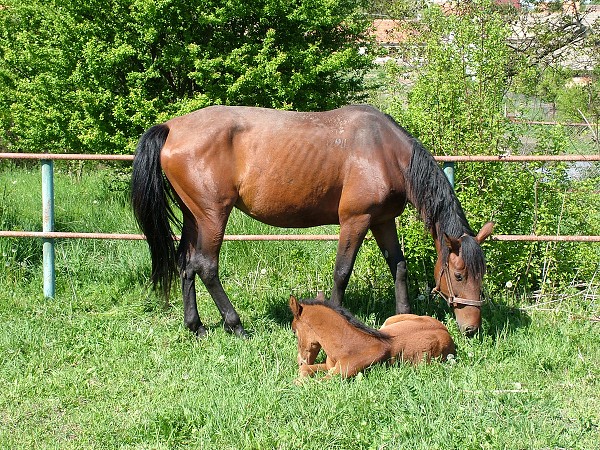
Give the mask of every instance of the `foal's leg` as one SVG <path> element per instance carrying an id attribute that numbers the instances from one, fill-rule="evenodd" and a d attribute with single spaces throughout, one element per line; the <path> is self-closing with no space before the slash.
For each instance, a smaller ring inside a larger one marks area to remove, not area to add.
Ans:
<path id="1" fill-rule="evenodd" d="M 305 377 L 312 376 L 320 372 L 325 372 L 329 370 L 329 367 L 324 363 L 320 363 L 322 364 L 318 364 L 306 365 L 306 364 L 299 366 L 299 377 Z"/>
<path id="2" fill-rule="evenodd" d="M 199 229 L 191 246 L 191 254 L 189 260 L 190 269 L 199 275 L 207 290 L 213 299 L 223 319 L 225 330 L 245 338 L 247 335 L 242 325 L 238 314 L 231 303 L 221 284 L 218 272 L 219 268 L 219 253 L 223 238 L 228 215 L 220 215 L 221 219 L 212 221 L 207 218 L 197 225 Z M 185 280 L 193 286 L 192 276 L 190 272 L 186 270 Z M 189 308 L 195 307 L 195 299 L 193 305 L 190 303 Z M 188 306 L 186 304 L 186 314 Z"/>
<path id="3" fill-rule="evenodd" d="M 410 305 L 408 299 L 408 292 L 406 280 L 406 262 L 399 243 L 394 219 L 383 223 L 371 226 L 371 230 L 388 265 L 395 283 L 396 313 L 401 314 L 410 313 Z"/>
<path id="4" fill-rule="evenodd" d="M 344 295 L 360 245 L 363 241 L 370 224 L 370 215 L 363 215 L 358 217 L 353 217 L 344 221 L 340 221 L 340 233 L 334 271 L 334 286 L 331 297 L 331 303 L 338 306 L 342 304 Z"/>

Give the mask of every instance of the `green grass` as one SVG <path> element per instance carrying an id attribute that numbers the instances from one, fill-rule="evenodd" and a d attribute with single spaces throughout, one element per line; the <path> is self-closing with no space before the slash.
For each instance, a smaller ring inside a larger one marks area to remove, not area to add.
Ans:
<path id="1" fill-rule="evenodd" d="M 309 381 L 301 385 L 293 384 L 297 374 L 295 339 L 291 331 L 287 300 L 291 292 L 303 298 L 331 285 L 335 243 L 317 242 L 225 242 L 221 262 L 222 281 L 252 338 L 243 341 L 225 333 L 216 307 L 198 282 L 199 313 L 210 331 L 206 339 L 198 341 L 183 327 L 181 297 L 175 290 L 169 308 L 148 290 L 149 256 L 144 242 L 61 240 L 57 242 L 57 297 L 53 300 L 42 298 L 41 245 L 33 239 L 0 239 L 0 448 L 73 449 L 203 449 L 346 449 L 551 448 L 596 449 L 600 438 L 600 324 L 569 313 L 569 299 L 552 311 L 518 309 L 529 304 L 527 298 L 496 298 L 484 308 L 484 332 L 471 340 L 459 335 L 453 316 L 435 299 L 418 303 L 417 312 L 437 315 L 446 322 L 459 347 L 456 362 L 414 367 L 403 365 L 373 367 L 353 380 Z M 72 231 L 137 232 L 124 195 L 109 190 L 113 183 L 110 172 L 85 168 L 81 178 L 57 165 L 57 229 Z M 382 263 L 373 270 L 371 241 L 361 252 L 348 291 L 347 306 L 369 325 L 378 326 L 393 310 L 391 281 Z M 0 171 L 0 223 L 2 229 L 39 229 L 39 169 L 13 169 Z M 267 228 L 236 213 L 227 232 L 263 233 Z"/>

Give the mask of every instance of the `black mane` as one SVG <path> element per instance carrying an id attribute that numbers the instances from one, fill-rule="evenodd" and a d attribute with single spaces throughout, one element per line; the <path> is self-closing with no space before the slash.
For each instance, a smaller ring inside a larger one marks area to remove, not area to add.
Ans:
<path id="1" fill-rule="evenodd" d="M 354 316 L 345 308 L 341 306 L 335 306 L 321 300 L 313 299 L 308 299 L 306 300 L 301 300 L 299 304 L 306 305 L 321 305 L 326 307 L 336 312 L 342 316 L 349 324 L 374 337 L 385 340 L 389 340 L 389 336 L 381 331 L 369 327 Z"/>
<path id="2" fill-rule="evenodd" d="M 443 242 L 444 234 L 457 239 L 462 237 L 461 246 L 461 255 L 466 264 L 469 275 L 481 279 L 485 272 L 485 259 L 482 251 L 467 220 L 459 200 L 444 173 L 430 152 L 425 149 L 418 139 L 413 137 L 390 116 L 387 117 L 412 141 L 412 153 L 410 165 L 406 175 L 408 200 L 418 211 L 428 230 L 434 231 L 441 244 L 443 263 L 447 262 L 449 252 L 447 246 Z"/>

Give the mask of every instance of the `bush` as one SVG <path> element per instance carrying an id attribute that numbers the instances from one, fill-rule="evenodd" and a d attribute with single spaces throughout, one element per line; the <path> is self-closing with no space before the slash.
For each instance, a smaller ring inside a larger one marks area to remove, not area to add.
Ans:
<path id="1" fill-rule="evenodd" d="M 400 91 L 387 110 L 436 155 L 464 155 L 518 153 L 522 150 L 520 131 L 503 117 L 503 101 L 509 85 L 507 76 L 510 58 L 506 42 L 508 30 L 502 15 L 488 2 L 463 4 L 459 14 L 448 15 L 435 6 L 425 10 L 417 32 L 403 50 L 407 61 L 417 65 L 413 75 L 413 84 L 406 94 L 406 83 L 392 83 L 390 91 Z M 455 190 L 475 231 L 488 220 L 496 221 L 495 234 L 600 234 L 600 218 L 597 211 L 597 196 L 589 195 L 591 185 L 598 187 L 598 173 L 577 180 L 567 175 L 567 164 L 517 163 L 477 164 L 456 164 Z M 502 290 L 508 285 L 521 293 L 558 285 L 563 286 L 593 279 L 600 256 L 600 248 L 579 244 L 494 242 L 484 244 L 489 268 L 488 289 L 493 292 Z M 413 295 L 433 285 L 431 277 L 436 256 L 421 223 L 409 215 L 400 219 L 399 233 L 404 239 Z M 528 138 L 535 143 L 534 153 L 555 155 L 567 153 L 567 141 L 564 128 L 559 127 L 538 127 Z"/>
<path id="2" fill-rule="evenodd" d="M 140 134 L 153 123 L 212 104 L 238 104 L 304 110 L 330 109 L 358 98 L 365 69 L 370 65 L 370 58 L 357 50 L 369 44 L 366 35 L 368 20 L 356 11 L 362 2 L 340 1 L 305 1 L 298 4 L 273 0 L 232 1 L 226 2 L 121 0 L 82 2 L 71 0 L 48 2 L 37 0 L 6 0 L 0 12 L 0 145 L 11 145 L 14 151 L 34 151 L 105 153 L 131 153 Z"/>

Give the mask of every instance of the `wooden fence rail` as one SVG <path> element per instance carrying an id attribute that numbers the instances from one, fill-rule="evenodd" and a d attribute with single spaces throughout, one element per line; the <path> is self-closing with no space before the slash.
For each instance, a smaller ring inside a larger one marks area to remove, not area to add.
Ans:
<path id="1" fill-rule="evenodd" d="M 533 162 L 538 161 L 542 162 L 559 161 L 587 161 L 589 162 L 600 161 L 600 154 L 584 155 L 509 155 L 461 155 L 457 156 L 439 155 L 433 157 L 440 162 Z M 110 161 L 133 161 L 134 155 L 113 155 L 91 154 L 72 154 L 18 153 L 4 153 L 0 152 L 0 159 L 46 160 L 87 160 Z"/>
<path id="2" fill-rule="evenodd" d="M 43 242 L 44 291 L 45 297 L 54 297 L 55 293 L 54 244 L 54 239 L 104 239 L 127 240 L 142 240 L 146 238 L 141 234 L 60 232 L 54 231 L 54 198 L 53 161 L 58 160 L 129 161 L 133 161 L 133 155 L 58 154 L 10 153 L 0 153 L 0 159 L 13 159 L 40 160 L 42 165 L 42 215 L 43 231 L 20 231 L 0 230 L 0 237 L 11 238 L 41 238 Z M 516 162 L 585 161 L 589 162 L 600 161 L 600 154 L 594 155 L 496 155 L 452 156 L 435 156 L 436 160 L 443 163 L 445 173 L 452 185 L 454 185 L 454 162 Z M 223 240 L 230 241 L 336 241 L 339 235 L 278 235 L 226 235 Z M 560 242 L 600 242 L 600 236 L 552 235 L 493 235 L 490 240 L 503 241 L 537 241 Z"/>

